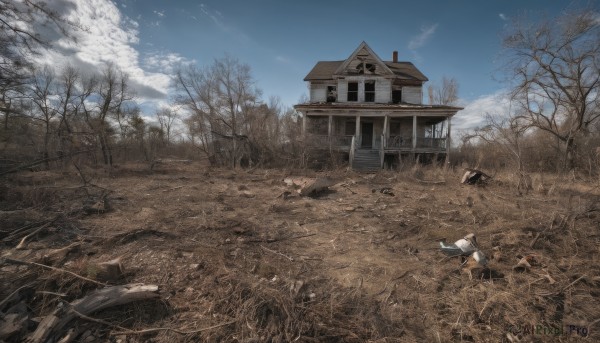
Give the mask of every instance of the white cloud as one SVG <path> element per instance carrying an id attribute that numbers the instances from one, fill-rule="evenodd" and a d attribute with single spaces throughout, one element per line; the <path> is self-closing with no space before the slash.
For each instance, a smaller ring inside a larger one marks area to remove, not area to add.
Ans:
<path id="1" fill-rule="evenodd" d="M 158 11 L 154 10 L 153 13 L 157 14 L 159 17 L 163 17 L 164 15 L 164 11 Z"/>
<path id="2" fill-rule="evenodd" d="M 180 66 L 192 64 L 196 62 L 195 60 L 190 60 L 176 53 L 166 52 L 153 52 L 155 53 L 150 53 L 144 58 L 143 65 L 145 70 L 150 71 L 158 72 L 168 74 L 173 74 L 177 69 Z"/>
<path id="3" fill-rule="evenodd" d="M 421 28 L 420 33 L 411 39 L 408 45 L 408 49 L 412 50 L 416 50 L 425 45 L 427 42 L 435 32 L 439 24 L 428 25 L 423 25 Z"/>
<path id="4" fill-rule="evenodd" d="M 284 64 L 289 64 L 291 62 L 289 58 L 279 55 L 275 57 L 275 59 L 276 61 Z"/>
<path id="5" fill-rule="evenodd" d="M 503 21 L 507 21 L 508 19 L 508 17 L 503 13 L 499 13 L 500 20 L 501 18 Z"/>
<path id="6" fill-rule="evenodd" d="M 463 102 L 458 105 L 465 108 L 458 112 L 452 119 L 452 127 L 453 131 L 462 131 L 484 126 L 485 124 L 485 115 L 488 114 L 495 116 L 507 116 L 510 111 L 510 101 L 505 91 L 501 91 L 491 94 L 482 96 L 471 102 Z"/>
<path id="7" fill-rule="evenodd" d="M 52 43 L 54 49 L 44 52 L 39 58 L 39 62 L 57 66 L 67 63 L 79 68 L 83 71 L 98 70 L 104 67 L 106 63 L 112 63 L 121 70 L 129 75 L 131 86 L 136 93 L 140 102 L 166 98 L 171 82 L 170 74 L 177 63 L 186 63 L 190 61 L 174 53 L 160 53 L 146 58 L 142 63 L 137 47 L 139 43 L 138 31 L 139 25 L 137 21 L 121 14 L 118 6 L 110 0 L 64 0 L 61 4 L 69 4 L 68 11 L 64 11 L 66 19 L 77 22 L 86 30 L 76 30 L 70 33 L 77 39 L 74 41 L 57 35 Z"/>

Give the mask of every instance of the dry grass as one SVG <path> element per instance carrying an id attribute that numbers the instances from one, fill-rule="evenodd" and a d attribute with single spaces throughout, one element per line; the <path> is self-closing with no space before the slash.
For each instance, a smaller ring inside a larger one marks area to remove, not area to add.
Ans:
<path id="1" fill-rule="evenodd" d="M 498 172 L 486 186 L 460 186 L 461 172 L 420 166 L 400 172 L 383 171 L 374 175 L 340 171 L 326 173 L 339 182 L 321 198 L 278 197 L 286 188 L 282 180 L 294 172 L 273 170 L 233 171 L 177 163 L 163 165 L 152 174 L 142 166 L 120 166 L 109 178 L 96 175 L 93 184 L 112 190 L 108 196 L 111 212 L 101 214 L 82 211 L 84 204 L 107 193 L 99 187 L 78 187 L 75 178 L 50 173 L 21 175 L 5 181 L 1 217 L 5 237 L 15 230 L 39 222 L 58 212 L 65 214 L 58 223 L 32 238 L 25 250 L 15 250 L 16 240 L 3 241 L 2 255 L 35 262 L 51 248 L 60 248 L 79 240 L 82 247 L 54 265 L 90 277 L 89 266 L 120 256 L 126 269 L 125 277 L 116 283 L 141 282 L 161 286 L 161 301 L 127 305 L 95 313 L 94 317 L 135 331 L 155 327 L 178 329 L 125 335 L 117 327 L 79 320 L 80 333 L 87 331 L 97 340 L 120 339 L 124 342 L 292 342 L 461 342 L 508 342 L 507 333 L 519 334 L 523 341 L 576 340 L 579 336 L 562 331 L 560 335 L 517 333 L 519 327 L 586 327 L 589 341 L 600 340 L 598 321 L 600 317 L 599 189 L 580 180 L 562 180 L 554 176 L 543 175 L 543 187 L 535 187 L 528 193 L 518 191 L 514 176 Z M 82 297 L 97 286 L 61 273 L 24 266 L 5 265 L 1 266 L 0 298 L 29 282 L 37 292 L 26 301 L 32 315 L 41 316 L 50 312 L 60 300 L 70 301 Z M 443 258 L 436 241 L 444 237 L 451 241 L 474 231 L 483 250 L 490 259 L 489 270 L 470 277 L 460 269 L 459 260 Z M 523 256 L 531 256 L 531 268 L 525 272 L 512 269 Z M 394 197 L 380 192 L 381 188 L 393 188 Z M 304 176 L 323 175 L 303 171 Z"/>

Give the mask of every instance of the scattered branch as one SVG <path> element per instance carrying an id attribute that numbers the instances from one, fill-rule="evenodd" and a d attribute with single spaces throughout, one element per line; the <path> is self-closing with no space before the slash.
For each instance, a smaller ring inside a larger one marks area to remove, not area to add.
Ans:
<path id="1" fill-rule="evenodd" d="M 293 258 L 277 251 L 267 248 L 262 245 L 260 245 L 261 248 L 266 251 L 284 257 L 289 260 L 293 262 L 294 260 Z"/>
<path id="2" fill-rule="evenodd" d="M 82 280 L 93 283 L 98 285 L 105 286 L 106 284 L 80 275 L 70 271 L 34 262 L 24 261 L 5 257 L 3 260 L 6 263 L 20 265 L 24 265 L 35 266 L 44 268 L 56 271 L 61 273 L 65 273 L 75 277 Z"/>
<path id="3" fill-rule="evenodd" d="M 185 335 L 193 334 L 214 329 L 217 328 L 233 324 L 237 322 L 237 320 L 232 320 L 227 322 L 208 327 L 203 328 L 195 330 L 187 331 L 164 327 L 166 328 L 151 328 L 137 331 L 129 330 L 113 332 L 109 334 L 113 336 L 118 335 L 141 335 L 158 331 L 169 331 L 174 332 L 178 334 Z"/>

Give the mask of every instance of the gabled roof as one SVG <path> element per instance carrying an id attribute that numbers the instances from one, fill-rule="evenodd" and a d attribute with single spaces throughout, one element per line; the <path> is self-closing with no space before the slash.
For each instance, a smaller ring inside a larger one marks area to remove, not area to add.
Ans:
<path id="1" fill-rule="evenodd" d="M 380 75 L 381 74 L 393 75 L 392 71 L 388 68 L 372 49 L 363 41 L 355 50 L 338 68 L 334 73 L 335 74 L 339 75 L 343 74 L 346 69 L 348 68 L 349 64 L 359 57 L 359 53 L 363 53 L 366 52 L 366 56 L 370 56 L 375 63 L 381 67 Z M 368 58 L 363 56 L 362 56 L 362 58 Z"/>
<path id="2" fill-rule="evenodd" d="M 424 81 L 428 81 L 428 78 L 415 66 L 410 62 L 390 62 L 386 61 L 385 63 L 395 75 L 402 79 L 406 79 Z"/>
<path id="3" fill-rule="evenodd" d="M 344 61 L 319 61 L 304 79 L 304 81 L 321 80 L 332 80 L 335 72 Z"/>
<path id="4" fill-rule="evenodd" d="M 348 59 L 339 61 L 319 61 L 305 77 L 303 81 L 332 80 L 337 76 L 341 76 L 350 63 L 355 60 L 359 52 L 363 51 L 367 51 L 379 66 L 380 74 L 394 76 L 399 79 L 427 82 L 428 78 L 423 74 L 410 62 L 402 62 L 382 61 L 371 49 L 365 42 L 362 42 L 356 50 L 352 53 Z"/>

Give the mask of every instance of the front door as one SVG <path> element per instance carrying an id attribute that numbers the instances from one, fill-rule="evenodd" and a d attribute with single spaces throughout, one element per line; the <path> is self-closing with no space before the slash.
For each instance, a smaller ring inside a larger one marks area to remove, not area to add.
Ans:
<path id="1" fill-rule="evenodd" d="M 362 135 L 361 144 L 361 148 L 366 148 L 370 149 L 372 148 L 373 128 L 373 123 L 371 122 L 365 122 L 361 123 L 361 131 Z"/>

